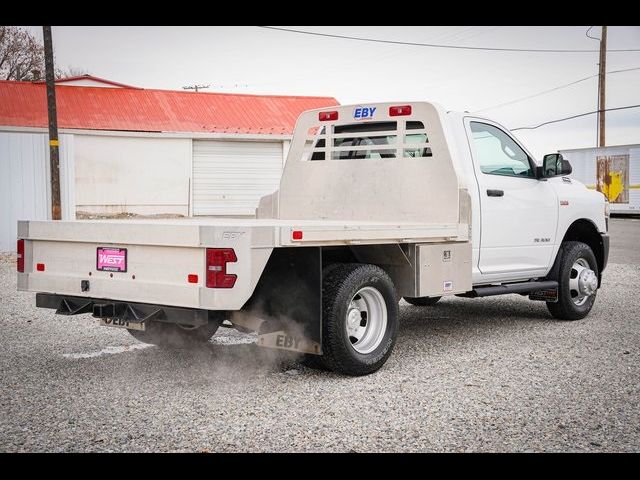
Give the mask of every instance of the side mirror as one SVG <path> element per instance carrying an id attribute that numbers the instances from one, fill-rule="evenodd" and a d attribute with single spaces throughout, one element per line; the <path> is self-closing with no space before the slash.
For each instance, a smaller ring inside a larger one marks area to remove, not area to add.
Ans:
<path id="1" fill-rule="evenodd" d="M 556 153 L 554 154 L 548 154 L 544 156 L 542 170 L 540 177 L 545 178 L 572 174 L 572 168 L 568 160 L 565 160 L 561 154 Z"/>

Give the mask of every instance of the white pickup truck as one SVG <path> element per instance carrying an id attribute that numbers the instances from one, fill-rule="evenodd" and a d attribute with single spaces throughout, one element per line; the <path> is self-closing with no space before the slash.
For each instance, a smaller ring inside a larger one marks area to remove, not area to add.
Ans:
<path id="1" fill-rule="evenodd" d="M 179 220 L 101 221 L 21 221 L 18 225 L 18 290 L 37 292 L 36 305 L 67 315 L 90 313 L 104 325 L 124 327 L 138 340 L 163 346 L 207 341 L 224 321 L 241 330 L 258 331 L 257 345 L 303 352 L 306 363 L 350 375 L 370 374 L 381 367 L 392 352 L 398 329 L 398 303 L 401 296 L 412 305 L 429 306 L 445 296 L 481 297 L 515 293 L 546 302 L 551 315 L 564 321 L 584 318 L 593 306 L 608 256 L 608 205 L 603 195 L 568 177 L 572 167 L 558 154 L 546 155 L 541 167 L 507 129 L 492 121 L 463 113 L 447 112 L 432 102 L 343 106 L 306 112 L 299 116 L 278 192 L 261 200 L 256 219 L 199 218 Z"/>

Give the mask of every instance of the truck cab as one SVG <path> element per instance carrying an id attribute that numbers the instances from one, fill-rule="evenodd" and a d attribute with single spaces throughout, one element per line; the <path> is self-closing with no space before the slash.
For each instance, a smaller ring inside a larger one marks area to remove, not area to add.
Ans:
<path id="1" fill-rule="evenodd" d="M 538 163 L 522 144 L 506 128 L 491 120 L 456 112 L 448 112 L 447 117 L 453 139 L 452 144 L 460 149 L 457 158 L 461 177 L 471 195 L 472 209 L 473 285 L 489 283 L 515 281 L 547 276 L 563 242 L 579 239 L 589 244 L 595 255 L 601 272 L 605 267 L 608 248 L 607 228 L 608 204 L 602 194 L 588 189 L 580 182 L 570 178 L 570 165 L 564 170 L 543 171 L 542 162 Z M 551 160 L 563 165 L 562 160 L 552 156 Z"/>

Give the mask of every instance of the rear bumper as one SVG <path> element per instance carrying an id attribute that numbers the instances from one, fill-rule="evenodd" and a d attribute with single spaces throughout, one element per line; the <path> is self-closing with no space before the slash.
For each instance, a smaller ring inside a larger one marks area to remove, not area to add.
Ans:
<path id="1" fill-rule="evenodd" d="M 207 310 L 186 308 L 111 300 L 43 293 L 36 293 L 36 307 L 55 309 L 57 314 L 66 315 L 71 315 L 91 313 L 95 318 L 115 318 L 140 323 L 149 320 L 197 326 L 208 324 L 209 313 Z"/>

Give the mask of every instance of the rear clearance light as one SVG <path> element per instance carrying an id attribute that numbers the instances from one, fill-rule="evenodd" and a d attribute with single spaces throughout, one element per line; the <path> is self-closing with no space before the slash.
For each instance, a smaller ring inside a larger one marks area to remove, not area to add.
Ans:
<path id="1" fill-rule="evenodd" d="M 403 106 L 395 106 L 389 107 L 389 116 L 393 117 L 396 116 L 406 116 L 411 115 L 412 111 L 412 109 L 411 105 L 405 105 Z"/>
<path id="2" fill-rule="evenodd" d="M 18 240 L 17 241 L 17 271 L 23 273 L 24 273 L 24 266 L 25 258 L 24 260 L 25 252 L 25 241 L 24 239 L 20 239 Z"/>
<path id="3" fill-rule="evenodd" d="M 188 277 L 188 283 L 198 284 L 198 275 L 196 274 L 189 274 Z"/>
<path id="4" fill-rule="evenodd" d="M 328 111 L 326 112 L 319 112 L 319 121 L 333 121 L 338 120 L 339 115 L 337 111 Z"/>
<path id="5" fill-rule="evenodd" d="M 227 263 L 232 263 L 237 262 L 237 256 L 232 248 L 224 248 L 220 249 L 206 249 L 206 288 L 233 288 L 237 279 L 237 274 L 227 274 Z"/>
<path id="6" fill-rule="evenodd" d="M 44 272 L 45 270 L 45 264 L 43 263 L 37 263 L 36 266 L 36 270 L 40 272 Z"/>
<path id="7" fill-rule="evenodd" d="M 303 238 L 303 232 L 298 230 L 292 232 L 292 239 L 295 240 L 302 240 Z"/>

